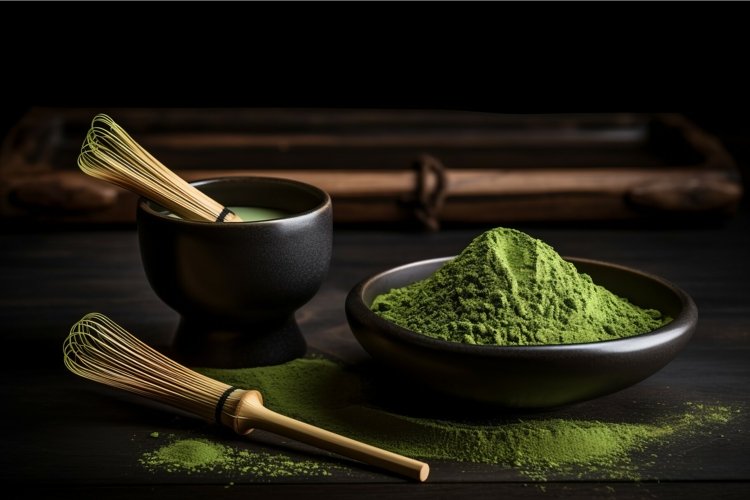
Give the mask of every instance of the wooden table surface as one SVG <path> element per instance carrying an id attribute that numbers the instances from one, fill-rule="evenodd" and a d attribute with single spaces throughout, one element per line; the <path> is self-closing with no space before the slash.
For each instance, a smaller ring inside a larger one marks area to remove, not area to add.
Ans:
<path id="1" fill-rule="evenodd" d="M 418 484 L 350 462 L 344 466 L 348 473 L 322 478 L 262 479 L 238 478 L 229 489 L 225 477 L 217 474 L 170 474 L 148 472 L 136 462 L 141 453 L 155 447 L 151 431 L 213 433 L 204 423 L 149 406 L 72 375 L 63 367 L 61 345 L 71 325 L 89 311 L 103 312 L 156 347 L 168 345 L 179 317 L 153 294 L 142 271 L 135 229 L 55 230 L 0 228 L 0 326 L 4 351 L 2 367 L 2 484 L 21 492 L 15 498 L 38 493 L 47 498 L 78 496 L 82 498 L 197 498 L 295 496 L 335 498 L 389 496 L 423 498 L 470 496 L 474 498 L 554 497 L 585 498 L 686 498 L 711 496 L 750 498 L 750 489 L 750 269 L 750 218 L 745 210 L 726 223 L 713 226 L 639 229 L 633 228 L 518 227 L 554 246 L 561 254 L 609 261 L 647 271 L 672 281 L 692 295 L 700 310 L 699 328 L 688 346 L 671 364 L 643 382 L 615 394 L 552 412 L 555 417 L 629 419 L 639 415 L 683 408 L 686 401 L 729 405 L 741 411 L 719 434 L 693 438 L 688 445 L 656 449 L 658 459 L 642 468 L 642 481 L 626 481 L 576 474 L 536 483 L 507 466 L 431 461 L 432 472 L 427 484 Z M 330 274 L 317 296 L 296 314 L 311 349 L 352 363 L 368 358 L 347 327 L 343 305 L 346 292 L 364 276 L 395 265 L 421 259 L 455 254 L 485 227 L 448 229 L 432 234 L 399 230 L 336 228 Z M 274 444 L 274 437 L 260 432 L 250 437 L 250 447 Z M 289 452 L 296 457 L 313 458 L 317 451 L 300 446 Z"/>

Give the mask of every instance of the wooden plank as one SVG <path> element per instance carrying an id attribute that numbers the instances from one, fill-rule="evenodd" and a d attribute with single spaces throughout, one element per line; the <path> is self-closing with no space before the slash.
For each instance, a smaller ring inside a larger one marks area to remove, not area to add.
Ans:
<path id="1" fill-rule="evenodd" d="M 601 171 L 581 169 L 568 176 L 569 171 L 551 170 L 530 172 L 467 170 L 447 172 L 446 202 L 436 215 L 443 221 L 497 222 L 519 220 L 569 220 L 585 218 L 601 220 L 631 218 L 637 215 L 636 209 L 652 209 L 657 212 L 702 212 L 713 210 L 729 214 L 733 212 L 742 195 L 741 187 L 721 172 L 703 172 L 691 167 L 662 172 L 628 169 Z M 132 193 L 75 172 L 52 172 L 25 178 L 15 178 L 1 187 L 7 195 L 0 203 L 3 215 L 10 217 L 32 213 L 39 220 L 44 220 L 46 211 L 51 219 L 130 222 L 134 221 L 136 197 Z M 250 175 L 288 178 L 312 184 L 328 191 L 334 202 L 334 220 L 338 222 L 367 222 L 409 220 L 412 209 L 401 202 L 413 196 L 416 174 L 411 172 L 355 171 L 259 171 L 249 173 L 230 171 L 197 171 L 178 172 L 186 179 L 195 180 L 213 177 Z M 427 189 L 432 189 L 435 181 L 428 178 Z M 630 206 L 622 202 L 627 199 L 631 202 Z"/>
<path id="2" fill-rule="evenodd" d="M 27 486 L 23 489 L 30 494 L 48 498 L 63 494 L 67 497 L 86 498 L 105 498 L 113 500 L 130 500 L 135 497 L 165 500 L 203 499 L 214 500 L 222 498 L 301 498 L 338 500 L 343 499 L 397 499 L 432 500 L 436 498 L 470 498 L 478 500 L 554 498 L 559 499 L 579 499 L 652 498 L 682 500 L 693 498 L 706 498 L 717 497 L 729 500 L 745 500 L 750 492 L 750 484 L 746 482 L 723 482 L 719 483 L 691 481 L 687 482 L 645 482 L 634 484 L 614 482 L 568 483 L 549 482 L 544 484 L 520 483 L 428 483 L 420 485 L 333 485 L 311 484 L 287 485 L 248 485 L 236 484 L 228 488 L 221 485 L 163 485 L 146 487 L 129 485 L 96 487 L 50 488 Z"/>
<path id="3" fill-rule="evenodd" d="M 516 116 L 434 111 L 350 110 L 134 110 L 119 110 L 156 154 L 182 176 L 190 180 L 224 176 L 253 175 L 293 178 L 319 186 L 333 195 L 336 222 L 416 221 L 414 201 L 418 177 L 411 164 L 425 150 L 444 160 L 446 185 L 441 204 L 424 210 L 433 222 L 506 222 L 515 221 L 632 219 L 700 212 L 718 217 L 733 214 L 743 193 L 736 165 L 719 143 L 678 115 L 602 115 Z M 5 144 L 0 169 L 0 216 L 25 220 L 90 222 L 133 221 L 135 197 L 80 178 L 74 162 L 92 110 L 56 110 L 34 109 Z M 434 191 L 437 182 L 433 175 L 424 179 L 426 194 Z M 77 136 L 69 130 L 77 126 L 83 128 Z"/>

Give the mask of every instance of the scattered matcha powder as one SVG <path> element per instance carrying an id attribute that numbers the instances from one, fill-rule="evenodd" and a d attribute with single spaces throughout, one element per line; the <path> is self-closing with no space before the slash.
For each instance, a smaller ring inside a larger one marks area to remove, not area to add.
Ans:
<path id="1" fill-rule="evenodd" d="M 148 466 L 162 466 L 171 472 L 179 469 L 191 472 L 209 469 L 211 470 L 228 466 L 232 458 L 226 446 L 203 439 L 183 439 L 162 447 L 151 453 L 146 453 L 141 459 L 141 463 Z"/>
<path id="2" fill-rule="evenodd" d="M 314 460 L 295 460 L 284 454 L 240 449 L 201 438 L 192 438 L 188 439 L 178 439 L 153 451 L 144 453 L 139 460 L 142 465 L 151 471 L 161 470 L 169 472 L 210 472 L 240 474 L 255 478 L 305 477 L 330 476 L 337 466 Z"/>
<path id="3" fill-rule="evenodd" d="M 639 479 L 638 469 L 631 461 L 631 455 L 652 445 L 709 431 L 714 426 L 726 424 L 736 412 L 728 407 L 689 403 L 684 414 L 674 415 L 656 423 L 621 423 L 553 418 L 540 418 L 493 425 L 476 425 L 400 415 L 367 405 L 364 399 L 360 377 L 351 370 L 326 359 L 298 359 L 282 365 L 244 369 L 199 369 L 202 373 L 235 386 L 261 390 L 268 407 L 283 414 L 400 454 L 419 458 L 495 464 L 514 468 L 523 475 L 532 479 L 543 480 L 550 474 L 599 474 L 608 478 Z"/>
<path id="4" fill-rule="evenodd" d="M 511 345 L 529 345 L 583 343 L 615 339 L 650 332 L 672 320 L 654 309 L 643 309 L 595 284 L 587 274 L 579 273 L 574 265 L 562 259 L 551 246 L 520 231 L 506 228 L 494 228 L 477 237 L 455 258 L 445 264 L 430 277 L 402 288 L 397 288 L 375 298 L 370 309 L 384 318 L 405 328 L 439 339 L 470 344 Z"/>

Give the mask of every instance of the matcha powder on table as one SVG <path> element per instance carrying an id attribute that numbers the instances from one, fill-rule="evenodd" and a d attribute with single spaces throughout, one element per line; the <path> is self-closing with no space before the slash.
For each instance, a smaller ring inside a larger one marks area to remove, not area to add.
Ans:
<path id="1" fill-rule="evenodd" d="M 183 470 L 191 472 L 220 467 L 225 467 L 232 463 L 232 458 L 229 450 L 226 446 L 203 439 L 183 439 L 162 447 L 155 451 L 145 454 L 141 460 L 142 464 L 150 467 L 161 466 L 168 470 Z"/>
<path id="2" fill-rule="evenodd" d="M 591 474 L 609 478 L 639 479 L 643 468 L 649 464 L 632 458 L 648 451 L 650 458 L 669 442 L 688 444 L 694 439 L 709 436 L 738 416 L 739 410 L 731 407 L 687 402 L 684 408 L 667 410 L 657 419 L 648 418 L 645 422 L 606 422 L 588 419 L 548 418 L 542 415 L 505 419 L 501 422 L 477 424 L 452 420 L 402 415 L 369 403 L 364 390 L 364 380 L 354 367 L 347 367 L 325 359 L 299 359 L 280 365 L 241 369 L 200 369 L 201 373 L 237 387 L 259 389 L 264 395 L 266 406 L 280 413 L 366 443 L 413 458 L 491 464 L 513 468 L 525 477 L 542 480 L 552 477 L 566 477 Z"/>
<path id="3" fill-rule="evenodd" d="M 376 314 L 403 327 L 437 339 L 481 345 L 534 345 L 596 342 L 646 333 L 662 326 L 672 320 L 655 310 L 641 308 L 595 284 L 587 274 L 579 273 L 573 264 L 562 259 L 551 246 L 522 232 L 507 228 L 496 228 L 480 235 L 455 258 L 445 264 L 430 277 L 402 288 L 394 289 L 375 298 L 371 307 Z"/>
<path id="4" fill-rule="evenodd" d="M 304 477 L 328 476 L 339 467 L 314 460 L 294 460 L 282 453 L 269 453 L 261 451 L 252 451 L 239 449 L 206 439 L 198 438 L 178 439 L 153 451 L 144 453 L 139 461 L 143 466 L 152 471 L 163 470 L 170 472 L 179 472 L 194 473 L 210 471 L 258 478 Z"/>

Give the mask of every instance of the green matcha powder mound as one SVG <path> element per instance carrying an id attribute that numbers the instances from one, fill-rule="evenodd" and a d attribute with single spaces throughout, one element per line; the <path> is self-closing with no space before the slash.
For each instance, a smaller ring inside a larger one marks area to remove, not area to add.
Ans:
<path id="1" fill-rule="evenodd" d="M 507 228 L 495 228 L 477 237 L 455 258 L 445 264 L 430 277 L 402 288 L 397 288 L 375 298 L 370 308 L 380 316 L 403 327 L 437 339 L 481 345 L 533 345 L 582 343 L 609 340 L 645 333 L 657 329 L 672 320 L 656 310 L 641 308 L 595 284 L 587 274 L 579 273 L 573 264 L 562 259 L 551 246 L 522 232 Z"/>

